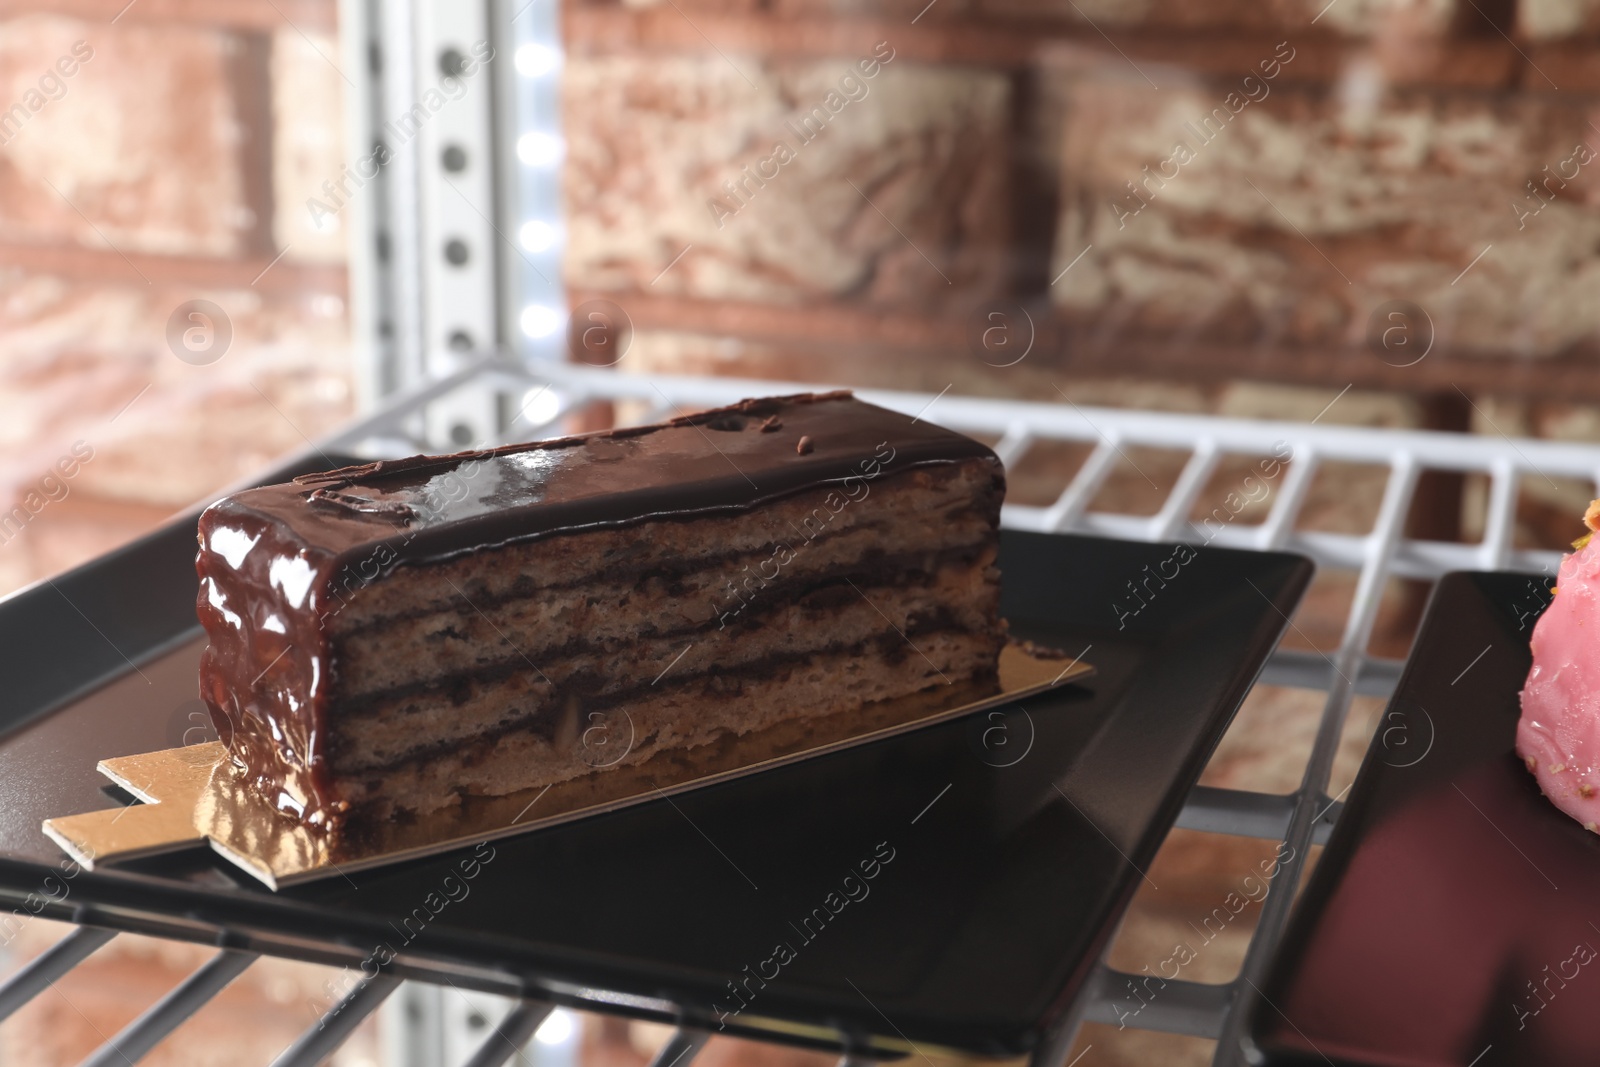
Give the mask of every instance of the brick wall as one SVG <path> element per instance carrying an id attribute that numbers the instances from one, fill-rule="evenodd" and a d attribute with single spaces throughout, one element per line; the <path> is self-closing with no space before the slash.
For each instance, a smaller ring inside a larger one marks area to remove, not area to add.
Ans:
<path id="1" fill-rule="evenodd" d="M 1006 217 L 1004 146 L 1009 86 L 1002 74 L 900 62 L 890 48 L 885 64 L 870 50 L 832 60 L 755 59 L 738 66 L 681 55 L 643 63 L 633 56 L 577 56 L 565 67 L 568 108 L 569 285 L 586 289 L 645 289 L 686 298 L 792 305 L 823 301 L 846 301 L 921 309 L 998 292 L 1004 284 Z M 678 267 L 656 279 L 664 264 L 687 245 L 694 246 Z M 917 246 L 942 250 L 937 262 L 924 261 Z"/>
<path id="2" fill-rule="evenodd" d="M 343 422 L 352 412 L 342 235 L 311 232 L 301 212 L 285 211 L 340 168 L 340 75 L 323 56 L 337 57 L 333 0 L 203 0 L 186 3 L 140 0 L 117 17 L 124 3 L 0 3 L 0 512 L 24 507 L 28 522 L 0 528 L 0 595 L 104 552 Z M 211 950 L 123 936 L 10 1020 L 0 1040 L 0 1059 L 40 1066 L 78 1062 L 207 959 Z M 325 968 L 270 962 L 257 966 L 151 1055 L 151 1064 L 267 1063 L 328 1005 Z M 195 299 L 220 306 L 232 335 L 225 352 L 177 358 L 167 338 L 174 310 Z M 36 921 L 0 955 L 7 972 L 61 936 L 61 926 Z M 377 1035 L 370 1025 L 338 1055 L 340 1064 L 374 1063 Z M 71 478 L 45 481 L 64 457 L 73 460 Z"/>
<path id="3" fill-rule="evenodd" d="M 16 534 L 8 529 L 0 548 L 0 593 L 73 564 L 131 536 L 342 422 L 351 412 L 342 235 L 313 233 L 300 212 L 286 211 L 341 164 L 340 88 L 332 2 L 142 3 L 117 16 L 121 3 L 6 4 L 0 10 L 0 500 L 8 511 L 25 501 L 54 463 L 80 442 L 93 456 Z M 168 341 L 169 322 L 181 304 L 204 299 L 221 308 L 232 338 L 219 358 L 178 359 Z"/>
<path id="4" fill-rule="evenodd" d="M 1437 333 L 1432 362 L 1406 374 L 1368 357 L 1349 376 L 1376 388 L 1427 393 L 1464 374 L 1475 392 L 1505 387 L 1484 361 L 1546 360 L 1572 377 L 1516 384 L 1525 393 L 1600 401 L 1596 310 L 1585 296 L 1600 266 L 1600 132 L 1594 45 L 1600 38 L 1600 5 L 1581 0 L 1277 0 L 1264 4 L 1209 0 L 1072 3 L 1058 0 L 888 0 L 822 4 L 813 0 L 569 0 L 565 113 L 573 148 L 566 193 L 574 228 L 567 278 L 581 294 L 606 292 L 636 318 L 635 366 L 730 365 L 795 377 L 895 378 L 910 363 L 940 363 L 932 378 L 972 378 L 972 320 L 1007 302 L 1045 311 L 1056 329 L 1036 350 L 1055 372 L 1101 375 L 1122 367 L 1209 383 L 1251 377 L 1320 384 L 1342 378 L 1329 365 L 1364 349 L 1373 310 L 1395 298 L 1421 304 Z M 720 183 L 788 137 L 831 80 L 877 46 L 896 56 L 862 100 L 846 102 L 788 170 L 735 202 Z M 1018 373 L 979 391 L 1032 392 Z M 707 205 L 720 198 L 736 212 L 724 218 Z"/>
<path id="5" fill-rule="evenodd" d="M 1271 3 L 1067 0 L 570 0 L 565 15 L 567 278 L 576 301 L 602 293 L 625 306 L 638 328 L 625 367 L 724 372 L 1050 398 L 1062 380 L 1105 402 L 1160 403 L 1159 395 L 1199 395 L 1202 409 L 1234 409 L 1247 381 L 1437 397 L 1452 384 L 1528 408 L 1532 432 L 1575 433 L 1600 395 L 1593 281 L 1600 262 L 1595 163 L 1600 5 L 1586 0 L 1275 0 Z M 131 533 L 339 422 L 350 410 L 341 231 L 315 231 L 297 205 L 339 169 L 339 75 L 332 0 L 136 4 L 120 17 L 110 0 L 79 0 L 40 11 L 18 3 L 0 11 L 0 270 L 0 496 L 18 497 L 76 440 L 97 448 L 71 498 L 37 520 L 54 533 L 0 544 L 0 590 L 81 559 L 104 527 Z M 1438 337 L 1428 361 L 1399 369 L 1365 349 L 1373 310 L 1397 297 L 1421 305 Z M 198 368 L 174 358 L 164 335 L 174 309 L 196 298 L 224 307 L 235 336 L 223 359 Z M 987 324 L 1022 307 L 1042 324 L 1025 363 L 1000 369 L 981 346 Z M 1415 412 L 1463 426 L 1471 414 L 1421 402 Z"/>

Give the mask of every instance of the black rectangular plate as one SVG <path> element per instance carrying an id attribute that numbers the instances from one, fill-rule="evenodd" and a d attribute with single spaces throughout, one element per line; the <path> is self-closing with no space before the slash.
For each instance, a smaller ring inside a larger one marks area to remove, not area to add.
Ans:
<path id="1" fill-rule="evenodd" d="M 492 991 L 554 994 L 558 1000 L 781 1039 L 892 1051 L 912 1041 L 1000 1055 L 1026 1052 L 1083 981 L 1208 758 L 1276 642 L 1313 571 L 1301 556 L 1202 549 L 1182 564 L 1170 546 L 1009 532 L 1002 535 L 1003 609 L 1016 634 L 1087 656 L 1099 672 L 1092 680 L 1012 707 L 493 845 L 491 860 L 472 866 L 472 849 L 270 894 L 202 851 L 52 882 L 45 911 L 89 922 L 234 944 L 369 970 L 394 953 L 393 970 Z M 40 888 L 62 857 L 38 829 L 42 818 L 108 806 L 95 760 L 198 740 L 194 640 L 151 659 L 107 681 L 100 661 L 102 685 L 45 715 L 9 708 L 0 745 L 0 898 L 17 901 Z M 116 570 L 71 585 L 87 620 L 48 653 L 52 672 L 105 644 L 86 621 L 124 600 Z M 10 603 L 0 605 L 0 628 L 28 629 Z"/>
<path id="2" fill-rule="evenodd" d="M 1600 840 L 1550 804 L 1513 752 L 1521 689 L 1529 669 L 1532 625 L 1549 601 L 1552 577 L 1504 573 L 1454 573 L 1437 585 L 1410 659 L 1266 982 L 1252 1009 L 1250 1058 L 1273 1065 L 1352 1064 L 1414 1067 L 1525 1064 L 1553 1067 L 1597 1063 L 1596 1019 L 1600 1014 L 1600 962 L 1568 963 L 1579 943 L 1600 950 Z"/>

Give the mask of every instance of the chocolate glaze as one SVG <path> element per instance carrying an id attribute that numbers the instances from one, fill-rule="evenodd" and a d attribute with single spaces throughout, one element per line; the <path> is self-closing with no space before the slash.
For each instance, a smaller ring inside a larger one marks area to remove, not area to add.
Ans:
<path id="1" fill-rule="evenodd" d="M 978 441 L 838 393 L 755 399 L 663 423 L 439 457 L 422 456 L 339 469 L 237 494 L 207 507 L 199 522 L 197 614 L 210 639 L 200 667 L 201 692 L 244 780 L 277 809 L 320 831 L 336 827 L 346 808 L 331 777 L 327 723 L 339 673 L 326 623 L 367 585 L 400 569 L 546 536 L 641 523 L 737 514 L 803 490 L 897 475 L 925 465 L 986 459 L 1003 480 L 998 457 Z M 800 438 L 810 438 L 811 451 L 797 452 Z"/>

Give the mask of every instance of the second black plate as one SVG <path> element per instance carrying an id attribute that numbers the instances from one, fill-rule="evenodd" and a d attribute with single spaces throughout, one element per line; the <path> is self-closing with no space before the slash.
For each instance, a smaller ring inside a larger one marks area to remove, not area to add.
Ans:
<path id="1" fill-rule="evenodd" d="M 1513 751 L 1521 688 L 1529 670 L 1531 626 L 1550 599 L 1551 577 L 1500 573 L 1455 573 L 1438 583 L 1406 669 L 1305 894 L 1253 1016 L 1251 1058 L 1280 1067 L 1329 1063 L 1397 1067 L 1595 1064 L 1596 1018 L 1600 1005 L 1600 839 L 1551 805 Z"/>
<path id="2" fill-rule="evenodd" d="M 1027 1052 L 1081 984 L 1306 586 L 1312 566 L 1300 557 L 1007 532 L 1003 537 L 1004 611 L 1019 635 L 1085 655 L 1099 672 L 1086 686 L 666 800 L 503 842 L 269 895 L 204 853 L 149 861 L 135 869 L 78 874 L 49 911 L 86 921 L 231 943 L 373 970 L 380 965 L 496 991 L 524 991 L 707 1027 L 888 1051 L 923 1042 L 996 1055 Z M 110 677 L 101 688 L 27 724 L 19 708 L 0 747 L 0 894 L 15 901 L 39 888 L 61 857 L 38 829 L 43 817 L 107 806 L 95 760 L 179 744 L 194 700 L 195 643 Z M 85 618 L 120 600 L 117 570 L 72 585 Z M 80 647 L 99 654 L 88 625 Z"/>

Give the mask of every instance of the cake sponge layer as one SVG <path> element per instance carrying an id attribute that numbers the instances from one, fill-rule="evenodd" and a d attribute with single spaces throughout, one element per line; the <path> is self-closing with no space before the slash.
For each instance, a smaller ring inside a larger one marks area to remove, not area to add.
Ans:
<path id="1" fill-rule="evenodd" d="M 650 688 L 675 685 L 696 675 L 758 668 L 767 661 L 794 659 L 822 647 L 859 646 L 890 636 L 909 642 L 923 632 L 950 630 L 984 636 L 992 645 L 1000 636 L 990 623 L 993 548 L 988 545 L 976 559 L 943 566 L 920 582 L 901 587 L 841 584 L 812 589 L 812 597 L 784 603 L 732 626 L 684 635 L 665 635 L 603 647 L 592 645 L 555 658 L 540 657 L 533 671 L 508 644 L 495 670 L 467 672 L 423 689 L 403 692 L 366 705 L 338 720 L 331 750 L 335 771 L 342 775 L 388 765 L 419 752 L 455 744 L 523 722 L 549 734 L 563 709 L 607 705 Z"/>
<path id="2" fill-rule="evenodd" d="M 948 632 L 914 638 L 915 648 L 894 634 L 861 646 L 823 652 L 746 675 L 711 673 L 612 707 L 570 711 L 553 737 L 526 728 L 490 733 L 452 751 L 418 759 L 349 782 L 347 794 L 360 821 L 387 819 L 404 813 L 425 814 L 472 795 L 495 796 L 566 781 L 618 767 L 638 765 L 667 750 L 691 751 L 727 735 L 744 735 L 782 723 L 829 719 L 871 702 L 992 675 L 996 656 L 992 642 L 983 636 Z"/>

